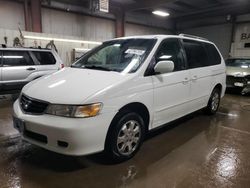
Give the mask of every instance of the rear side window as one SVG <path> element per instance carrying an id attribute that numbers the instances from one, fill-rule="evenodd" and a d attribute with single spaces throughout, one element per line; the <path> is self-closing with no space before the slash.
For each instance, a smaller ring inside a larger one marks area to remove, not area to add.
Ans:
<path id="1" fill-rule="evenodd" d="M 52 65 L 56 63 L 56 61 L 52 53 L 50 52 L 45 52 L 33 51 L 33 53 L 38 61 L 40 65 Z"/>
<path id="2" fill-rule="evenodd" d="M 28 52 L 24 51 L 3 51 L 3 66 L 23 66 L 34 65 L 34 63 L 31 58 Z"/>
<path id="3" fill-rule="evenodd" d="M 207 50 L 209 57 L 209 65 L 217 65 L 221 63 L 221 57 L 214 45 L 207 43 L 205 43 L 205 46 Z"/>
<path id="4" fill-rule="evenodd" d="M 188 40 L 184 39 L 183 42 L 184 48 L 186 53 L 187 61 L 190 69 L 191 68 L 196 68 L 201 67 L 208 66 L 209 62 L 208 56 L 205 48 L 202 42 L 195 41 L 191 40 Z"/>

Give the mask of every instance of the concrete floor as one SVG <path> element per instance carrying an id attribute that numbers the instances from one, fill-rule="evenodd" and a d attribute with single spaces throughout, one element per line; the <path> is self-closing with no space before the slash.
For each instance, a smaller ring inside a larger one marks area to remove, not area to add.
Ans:
<path id="1" fill-rule="evenodd" d="M 11 112 L 11 100 L 8 98 L 0 98 L 0 187 L 23 187 L 27 188 L 32 187 L 105 187 L 109 188 L 116 187 L 156 188 L 177 187 L 221 187 L 250 187 L 250 98 L 241 96 L 228 94 L 223 100 L 218 113 L 214 116 L 206 116 L 199 112 L 177 121 L 169 126 L 150 134 L 138 154 L 132 159 L 126 162 L 119 164 L 111 164 L 100 155 L 91 156 L 79 158 L 65 156 L 53 153 L 27 143 L 23 143 L 17 133 L 12 127 Z"/>

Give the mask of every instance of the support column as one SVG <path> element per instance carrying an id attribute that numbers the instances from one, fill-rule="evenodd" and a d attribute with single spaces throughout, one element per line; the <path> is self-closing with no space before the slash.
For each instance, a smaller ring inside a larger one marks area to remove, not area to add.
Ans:
<path id="1" fill-rule="evenodd" d="M 31 11 L 32 27 L 32 31 L 35 32 L 40 32 L 41 34 L 42 30 L 42 26 L 41 13 L 41 1 L 39 0 L 31 0 Z"/>
<path id="2" fill-rule="evenodd" d="M 29 1 L 28 0 L 24 0 L 24 8 L 25 22 L 25 30 L 27 31 L 31 31 L 31 27 L 30 16 Z"/>
<path id="3" fill-rule="evenodd" d="M 119 12 L 118 14 L 118 12 L 115 14 L 116 18 L 116 28 L 115 26 L 116 32 L 116 37 L 123 37 L 125 34 L 125 15 L 123 11 Z"/>

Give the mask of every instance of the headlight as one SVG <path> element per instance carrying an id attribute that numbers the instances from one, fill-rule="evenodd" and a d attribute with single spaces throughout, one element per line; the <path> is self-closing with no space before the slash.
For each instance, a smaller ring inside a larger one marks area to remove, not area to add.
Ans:
<path id="1" fill-rule="evenodd" d="M 47 108 L 46 113 L 49 114 L 59 116 L 72 117 L 76 117 L 83 118 L 97 116 L 100 111 L 102 107 L 102 104 L 100 103 L 94 103 L 96 104 L 84 105 L 80 106 L 72 105 L 54 105 L 52 104 Z"/>

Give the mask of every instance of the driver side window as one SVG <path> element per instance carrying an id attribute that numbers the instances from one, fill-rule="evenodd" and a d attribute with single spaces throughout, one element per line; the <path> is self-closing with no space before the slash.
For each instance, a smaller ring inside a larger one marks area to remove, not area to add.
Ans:
<path id="1" fill-rule="evenodd" d="M 182 52 L 180 44 L 178 39 L 172 38 L 170 39 L 166 39 L 160 46 L 157 52 L 156 56 L 156 60 L 157 62 L 162 60 L 162 61 L 166 60 L 169 61 L 173 61 L 174 65 L 174 71 L 176 71 L 185 70 L 186 68 L 185 62 L 184 61 Z"/>

